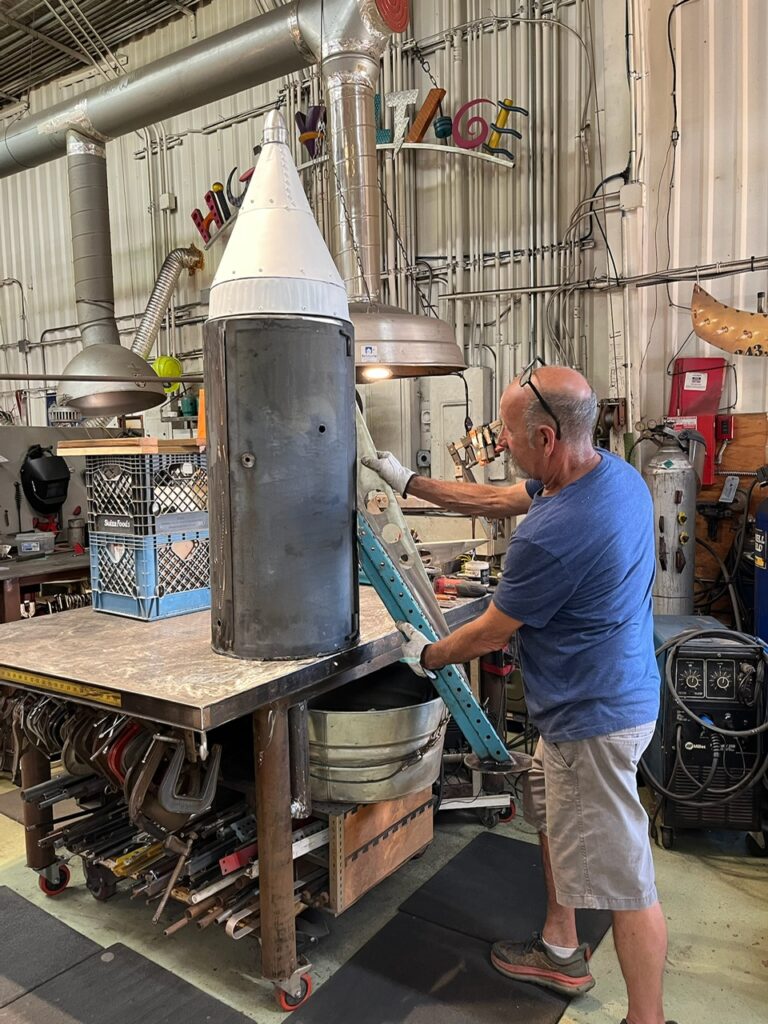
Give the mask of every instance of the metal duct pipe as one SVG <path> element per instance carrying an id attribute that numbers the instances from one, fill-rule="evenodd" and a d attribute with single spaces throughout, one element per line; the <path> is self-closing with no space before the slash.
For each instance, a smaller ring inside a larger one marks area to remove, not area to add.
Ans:
<path id="1" fill-rule="evenodd" d="M 374 101 L 381 59 L 391 32 L 403 31 L 409 18 L 407 0 L 378 0 L 338 0 L 325 3 L 321 24 L 307 17 L 303 5 L 299 11 L 299 26 L 303 37 L 315 53 L 320 55 L 329 126 L 326 143 L 333 178 L 331 251 L 345 285 L 350 302 L 362 301 L 377 302 L 380 294 L 381 248 L 380 201 L 377 170 Z"/>
<path id="2" fill-rule="evenodd" d="M 132 352 L 146 360 L 151 352 L 183 268 L 192 271 L 202 269 L 204 265 L 204 255 L 193 245 L 188 248 L 178 248 L 170 252 L 164 261 L 149 299 L 145 311 L 131 347 Z"/>
<path id="3" fill-rule="evenodd" d="M 340 54 L 323 61 L 324 87 L 328 109 L 330 131 L 327 138 L 328 155 L 335 183 L 332 193 L 333 223 L 330 249 L 346 287 L 350 302 L 378 302 L 380 297 L 381 233 L 374 113 L 374 96 L 380 60 L 357 54 Z"/>
<path id="4" fill-rule="evenodd" d="M 120 344 L 114 313 L 114 294 L 105 145 L 70 129 L 66 134 L 67 164 L 77 318 L 84 347 L 96 344 Z"/>
<path id="5" fill-rule="evenodd" d="M 295 0 L 266 14 L 199 42 L 88 92 L 16 123 L 0 138 L 0 178 L 43 164 L 64 154 L 68 129 L 76 128 L 89 136 L 104 139 L 115 138 L 314 64 L 320 53 L 305 44 L 298 26 L 299 7 L 308 25 L 314 25 L 319 39 L 322 0 Z M 327 20 L 329 8 L 344 5 L 325 2 Z"/>

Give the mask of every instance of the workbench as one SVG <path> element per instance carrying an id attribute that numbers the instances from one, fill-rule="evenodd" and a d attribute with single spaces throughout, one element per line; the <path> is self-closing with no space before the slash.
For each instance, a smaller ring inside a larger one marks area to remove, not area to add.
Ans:
<path id="1" fill-rule="evenodd" d="M 210 615 L 206 612 L 152 622 L 137 621 L 79 608 L 57 616 L 0 625 L 0 685 L 56 696 L 159 723 L 204 732 L 246 715 L 253 715 L 261 905 L 262 976 L 289 992 L 307 966 L 299 966 L 295 939 L 288 708 L 396 662 L 402 638 L 372 587 L 360 587 L 360 643 L 339 655 L 295 661 L 247 662 L 215 654 L 210 647 Z M 39 839 L 48 824 L 37 808 L 24 803 L 28 864 L 41 870 Z M 22 757 L 22 786 L 28 787 L 50 778 L 49 760 L 33 748 Z M 475 618 L 487 607 L 488 597 L 460 600 L 444 610 L 451 628 Z M 307 616 L 312 614 L 311 601 L 307 603 Z"/>
<path id="2" fill-rule="evenodd" d="M 10 559 L 0 561 L 0 582 L 2 586 L 2 598 L 0 602 L 0 623 L 17 621 L 22 618 L 20 609 L 22 596 L 25 584 L 37 584 L 45 582 L 90 579 L 90 562 L 88 554 L 75 554 L 72 550 L 30 559 Z"/>

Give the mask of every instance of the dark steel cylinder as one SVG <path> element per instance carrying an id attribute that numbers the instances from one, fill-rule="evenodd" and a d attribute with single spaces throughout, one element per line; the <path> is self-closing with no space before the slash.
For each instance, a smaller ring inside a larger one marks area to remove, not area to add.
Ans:
<path id="1" fill-rule="evenodd" d="M 209 516 L 211 545 L 212 645 L 216 652 L 249 659 L 295 659 L 339 652 L 357 643 L 359 617 L 356 541 L 356 454 L 353 329 L 350 323 L 289 317 L 263 317 L 212 321 L 205 328 L 205 362 L 209 481 Z"/>

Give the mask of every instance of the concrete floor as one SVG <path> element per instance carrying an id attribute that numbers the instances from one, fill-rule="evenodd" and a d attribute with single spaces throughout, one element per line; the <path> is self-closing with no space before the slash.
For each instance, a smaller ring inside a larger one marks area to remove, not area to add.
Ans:
<path id="1" fill-rule="evenodd" d="M 666 988 L 667 1015 L 681 1024 L 762 1024 L 768 1020 L 768 859 L 757 859 L 747 854 L 742 833 L 682 833 L 673 851 L 655 850 L 658 884 L 669 926 L 670 942 Z M 218 927 L 202 933 L 186 929 L 168 940 L 152 925 L 146 905 L 119 895 L 103 905 L 89 895 L 76 867 L 72 886 L 59 899 L 46 899 L 38 889 L 36 876 L 24 867 L 22 827 L 0 815 L 0 882 L 104 946 L 120 941 L 242 1011 L 259 1024 L 281 1020 L 269 986 L 259 979 L 254 946 L 248 939 L 232 943 Z M 472 813 L 454 812 L 438 816 L 434 842 L 422 859 L 411 862 L 332 924 L 332 934 L 313 951 L 313 980 L 316 988 L 394 915 L 399 904 L 482 829 Z M 597 985 L 590 994 L 572 1002 L 561 1024 L 618 1024 L 625 1010 L 623 985 L 609 933 L 591 961 Z M 520 819 L 498 830 L 533 843 L 536 838 Z M 0 793 L 10 787 L 0 780 Z"/>

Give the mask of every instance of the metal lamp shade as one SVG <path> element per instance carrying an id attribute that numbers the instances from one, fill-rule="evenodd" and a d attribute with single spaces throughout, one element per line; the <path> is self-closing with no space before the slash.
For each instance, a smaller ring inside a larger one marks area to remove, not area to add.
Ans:
<path id="1" fill-rule="evenodd" d="M 462 352 L 449 325 L 440 319 L 414 315 L 396 307 L 381 303 L 350 303 L 349 312 L 355 331 L 356 383 L 369 383 L 375 380 L 445 374 L 466 369 L 466 363 Z"/>
<path id="2" fill-rule="evenodd" d="M 57 404 L 75 408 L 87 417 L 102 416 L 116 416 L 140 412 L 161 404 L 166 398 L 162 382 L 159 377 L 156 381 L 127 380 L 103 381 L 61 381 L 57 393 Z M 64 371 L 64 376 L 77 375 L 108 376 L 118 378 L 145 378 L 155 373 L 146 361 L 122 346 L 107 344 L 90 345 L 72 359 Z"/>

